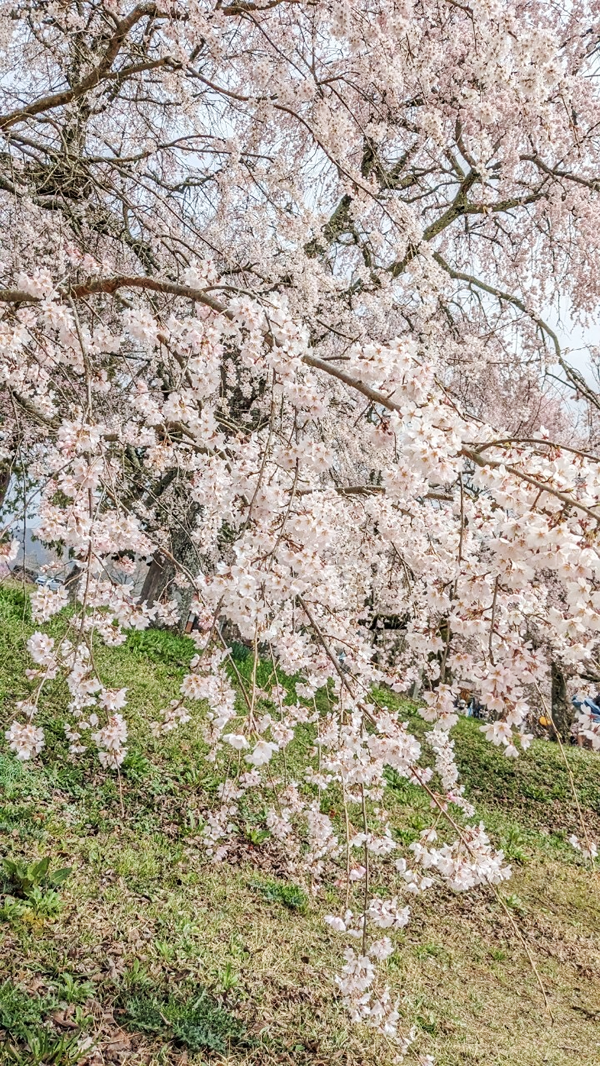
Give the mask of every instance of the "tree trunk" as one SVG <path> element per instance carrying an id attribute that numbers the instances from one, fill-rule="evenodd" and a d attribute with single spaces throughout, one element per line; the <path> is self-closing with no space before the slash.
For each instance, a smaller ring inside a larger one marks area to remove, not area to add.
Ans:
<path id="1" fill-rule="evenodd" d="M 161 595 L 172 578 L 174 571 L 173 566 L 170 561 L 159 552 L 157 552 L 150 562 L 140 595 L 140 600 L 146 602 L 151 606 Z"/>
<path id="2" fill-rule="evenodd" d="M 184 632 L 193 594 L 191 588 L 181 588 L 173 581 L 178 570 L 174 563 L 158 549 L 151 562 L 141 590 L 140 601 L 145 601 L 150 605 L 163 598 L 175 599 L 179 605 L 180 617 L 180 629 Z M 199 571 L 200 563 L 198 553 L 190 534 L 194 528 L 200 509 L 198 504 L 192 503 L 188 510 L 185 526 L 181 523 L 174 526 L 171 533 L 170 553 L 175 561 L 193 575 Z"/>
<path id="3" fill-rule="evenodd" d="M 12 463 L 8 461 L 0 465 L 0 509 L 2 508 L 10 485 L 12 469 Z"/>
<path id="4" fill-rule="evenodd" d="M 77 597 L 78 587 L 83 571 L 77 562 L 75 562 L 65 581 L 65 585 L 70 603 L 75 603 Z"/>
<path id="5" fill-rule="evenodd" d="M 551 663 L 551 700 L 553 724 L 562 741 L 568 744 L 574 716 L 573 706 L 567 697 L 566 679 L 562 669 L 555 661 Z"/>

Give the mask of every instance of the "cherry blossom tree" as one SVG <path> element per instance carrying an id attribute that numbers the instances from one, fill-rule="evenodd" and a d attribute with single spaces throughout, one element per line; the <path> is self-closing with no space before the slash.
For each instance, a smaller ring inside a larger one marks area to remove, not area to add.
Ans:
<path id="1" fill-rule="evenodd" d="M 127 750 L 126 692 L 108 689 L 94 668 L 93 641 L 122 642 L 128 629 L 177 620 L 192 601 L 201 621 L 196 656 L 177 700 L 152 727 L 160 735 L 188 719 L 192 701 L 207 700 L 209 757 L 235 767 L 203 832 L 209 855 L 226 858 L 239 798 L 269 776 L 268 826 L 317 885 L 332 862 L 346 869 L 347 906 L 329 925 L 358 943 L 348 948 L 338 985 L 355 1018 L 381 1029 L 403 1055 L 410 1042 L 375 967 L 394 950 L 389 934 L 410 919 L 405 898 L 442 879 L 457 891 L 502 881 L 509 873 L 461 791 L 451 737 L 457 693 L 467 683 L 495 715 L 485 733 L 512 758 L 529 744 L 530 693 L 543 692 L 554 660 L 582 687 L 598 672 L 600 478 L 594 428 L 600 399 L 587 378 L 569 364 L 548 318 L 564 305 L 573 323 L 592 321 L 600 299 L 600 138 L 596 70 L 600 23 L 597 5 L 443 0 L 309 0 L 37 3 L 1 4 L 0 209 L 2 224 L 1 353 L 3 460 L 25 462 L 41 494 L 41 539 L 67 545 L 80 567 L 77 619 L 63 640 L 38 631 L 30 640 L 32 695 L 16 712 L 7 740 L 21 760 L 42 752 L 45 737 L 34 721 L 46 681 L 64 673 L 70 693 L 66 730 L 73 757 L 93 745 L 104 767 L 118 770 Z M 387 767 L 423 787 L 452 828 L 453 842 L 439 843 L 432 828 L 401 858 L 380 802 Z M 422 715 L 432 726 L 423 745 L 371 693 L 382 682 L 401 693 L 416 684 L 424 689 Z M 227 626 L 274 667 L 269 693 L 233 677 Z M 272 769 L 302 722 L 311 722 L 317 739 L 302 780 L 291 782 Z M 392 659 L 373 652 L 378 621 L 401 619 L 401 640 Z M 126 575 L 140 556 L 150 563 L 142 600 L 110 576 L 113 563 Z M 44 588 L 33 594 L 34 617 L 42 623 L 64 606 L 67 595 Z M 397 896 L 382 900 L 369 890 L 374 866 L 393 871 Z M 346 831 L 322 811 L 321 795 L 332 787 L 342 796 Z M 295 704 L 285 700 L 279 672 L 301 676 Z M 326 686 L 331 712 L 319 716 L 312 697 Z M 581 725 L 596 748 L 600 735 L 589 716 Z M 16 546 L 5 538 L 1 554 L 10 560 Z M 579 848 L 594 855 L 584 827 Z"/>

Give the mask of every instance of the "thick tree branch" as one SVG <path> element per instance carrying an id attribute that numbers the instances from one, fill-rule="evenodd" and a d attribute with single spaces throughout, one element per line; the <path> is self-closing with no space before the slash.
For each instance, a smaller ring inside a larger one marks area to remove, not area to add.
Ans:
<path id="1" fill-rule="evenodd" d="M 145 16 L 167 17 L 154 3 L 143 3 L 136 6 L 127 16 L 117 23 L 115 31 L 101 60 L 84 79 L 74 86 L 56 93 L 49 94 L 25 106 L 0 117 L 0 131 L 8 130 L 11 126 L 47 111 L 64 106 L 79 98 L 97 86 L 102 81 L 111 76 L 111 68 L 131 29 Z M 145 69 L 146 64 L 140 64 L 137 68 Z M 135 66 L 131 66 L 130 73 L 135 73 Z"/>

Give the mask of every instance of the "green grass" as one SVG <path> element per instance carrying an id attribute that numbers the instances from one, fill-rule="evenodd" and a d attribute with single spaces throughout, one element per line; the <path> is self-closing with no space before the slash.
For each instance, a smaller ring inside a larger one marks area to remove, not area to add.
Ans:
<path id="1" fill-rule="evenodd" d="M 20 1037 L 26 1034 L 33 1027 L 38 1027 L 54 1005 L 56 1001 L 51 997 L 41 997 L 37 995 L 31 995 L 22 990 L 10 980 L 6 980 L 0 987 L 0 1027 L 10 1035 Z"/>
<path id="2" fill-rule="evenodd" d="M 600 778 L 598 759 L 585 750 L 570 746 L 561 748 L 557 743 L 540 740 L 517 759 L 507 759 L 499 748 L 492 746 L 484 737 L 475 720 L 462 717 L 456 728 L 456 747 L 461 778 L 472 798 L 484 804 L 509 811 L 517 818 L 533 825 L 546 827 L 553 826 L 558 830 L 570 827 L 577 816 L 577 806 L 571 785 L 569 769 L 576 781 L 578 798 L 583 807 L 593 814 L 595 824 L 600 824 Z"/>
<path id="3" fill-rule="evenodd" d="M 305 913 L 308 906 L 308 896 L 299 886 L 292 884 L 282 883 L 274 881 L 270 881 L 265 883 L 256 882 L 252 882 L 252 887 L 266 900 L 273 903 L 278 903 L 291 910 L 295 910 L 301 913 Z"/>
<path id="4" fill-rule="evenodd" d="M 160 1035 L 193 1052 L 204 1050 L 224 1054 L 234 1047 L 243 1046 L 248 1043 L 244 1025 L 229 1011 L 225 1009 L 204 989 L 194 996 L 183 999 L 172 995 L 163 1000 L 153 992 L 143 988 L 140 992 L 124 995 L 123 1000 L 123 1020 L 126 1028 L 138 1032 Z"/>
<path id="5" fill-rule="evenodd" d="M 104 683 L 128 689 L 129 754 L 119 781 L 102 771 L 90 753 L 77 765 L 68 761 L 62 727 L 65 690 L 59 682 L 49 685 L 39 715 L 48 739 L 40 760 L 26 767 L 0 749 L 0 856 L 30 865 L 48 856 L 51 870 L 72 868 L 49 909 L 6 885 L 0 900 L 0 1063 L 66 1066 L 124 1061 L 133 1066 L 173 1066 L 180 1061 L 258 1066 L 388 1066 L 393 1060 L 386 1043 L 348 1022 L 332 979 L 340 964 L 343 942 L 323 921 L 324 914 L 344 908 L 333 877 L 317 897 L 310 896 L 284 851 L 267 834 L 260 800 L 247 803 L 234 863 L 210 864 L 198 839 L 205 815 L 215 801 L 220 769 L 205 761 L 201 706 L 179 732 L 154 741 L 148 726 L 175 695 L 194 649 L 193 642 L 162 631 L 132 633 L 123 647 L 95 649 Z M 596 880 L 565 838 L 573 831 L 581 835 L 568 765 L 589 830 L 596 836 L 600 827 L 600 760 L 593 753 L 540 741 L 514 762 L 486 742 L 476 722 L 462 718 L 455 731 L 457 755 L 468 797 L 513 866 L 513 879 L 501 888 L 515 927 L 487 888 L 460 897 L 442 888 L 410 901 L 412 916 L 386 969 L 405 1026 L 417 1025 L 417 1053 L 434 1055 L 438 1066 L 572 1066 L 600 1062 L 600 910 Z M 25 644 L 33 627 L 21 589 L 0 586 L 0 724 L 6 729 L 15 701 L 27 693 Z M 407 846 L 434 817 L 424 792 L 390 772 L 386 797 L 393 835 Z M 416 732 L 425 732 L 414 706 L 381 689 L 378 701 L 401 710 Z M 305 726 L 286 756 L 288 773 L 297 773 L 312 736 Z M 521 939 L 532 953 L 552 1010 L 551 1024 Z M 236 647 L 233 654 L 238 671 L 247 680 L 253 665 L 244 648 Z M 324 794 L 324 809 L 339 819 L 339 799 L 333 789 Z M 273 664 L 259 664 L 259 684 L 268 683 Z M 46 628 L 58 635 L 69 622 L 61 616 Z M 319 708 L 328 708 L 328 694 L 318 694 Z M 281 678 L 293 699 L 293 681 Z M 374 864 L 374 887 L 382 874 Z"/>

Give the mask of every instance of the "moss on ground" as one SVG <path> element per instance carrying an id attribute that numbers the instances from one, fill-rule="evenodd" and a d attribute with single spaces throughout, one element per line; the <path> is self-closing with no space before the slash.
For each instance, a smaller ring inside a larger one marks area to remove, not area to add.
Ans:
<path id="1" fill-rule="evenodd" d="M 122 648 L 97 648 L 97 660 L 106 684 L 129 688 L 130 752 L 119 782 L 85 756 L 80 766 L 68 763 L 62 725 L 65 690 L 58 682 L 48 687 L 39 716 L 49 739 L 40 761 L 24 768 L 8 753 L 0 753 L 0 838 L 3 856 L 30 861 L 49 854 L 52 868 L 72 867 L 55 909 L 35 900 L 0 897 L 0 1062 L 27 1066 L 118 1063 L 172 1066 L 186 1062 L 258 1066 L 387 1066 L 393 1058 L 387 1045 L 348 1023 L 332 982 L 343 944 L 321 919 L 342 903 L 332 881 L 316 899 L 307 896 L 285 856 L 262 833 L 261 809 L 250 808 L 235 864 L 210 865 L 197 839 L 204 816 L 215 800 L 219 772 L 203 760 L 202 706 L 177 734 L 154 741 L 148 727 L 175 694 L 193 651 L 193 642 L 164 632 L 132 634 Z M 568 766 L 588 825 L 600 823 L 600 761 L 592 753 L 538 741 L 519 761 L 510 761 L 486 742 L 474 721 L 462 719 L 455 732 L 461 775 L 478 814 L 513 863 L 513 879 L 502 887 L 510 919 L 487 888 L 461 897 L 441 889 L 411 901 L 412 916 L 387 967 L 406 1025 L 417 1025 L 416 1052 L 433 1055 L 439 1066 L 583 1066 L 600 1061 L 600 910 L 597 880 L 565 840 L 579 826 Z M 3 730 L 29 686 L 23 674 L 26 639 L 32 630 L 26 599 L 18 587 L 0 588 L 0 715 Z M 432 819 L 426 796 L 405 781 L 391 775 L 387 795 L 394 834 L 401 843 L 409 844 Z M 380 691 L 380 701 L 400 706 L 416 730 L 423 729 L 414 707 Z M 522 942 L 526 940 L 551 1005 L 550 1019 Z M 63 616 L 45 628 L 59 634 L 69 623 Z M 238 648 L 238 667 L 244 675 L 251 667 Z M 272 670 L 262 663 L 264 683 Z M 306 730 L 298 745 L 311 743 Z"/>

